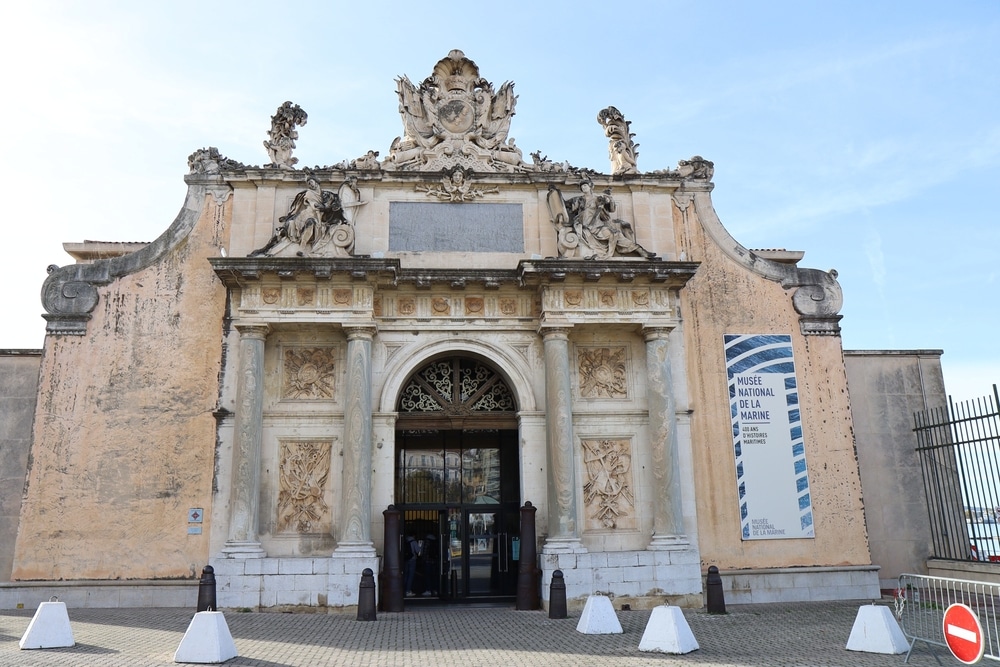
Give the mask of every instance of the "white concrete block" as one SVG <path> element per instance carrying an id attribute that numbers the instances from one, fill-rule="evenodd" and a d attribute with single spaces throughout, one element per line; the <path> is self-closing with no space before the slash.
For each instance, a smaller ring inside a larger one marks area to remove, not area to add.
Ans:
<path id="1" fill-rule="evenodd" d="M 613 608 L 610 598 L 599 595 L 592 595 L 588 598 L 577 626 L 577 631 L 584 634 L 620 634 L 624 632 Z"/>
<path id="2" fill-rule="evenodd" d="M 888 607 L 876 605 L 864 605 L 860 607 L 846 647 L 849 650 L 875 653 L 896 654 L 907 653 L 909 645 L 903 633 Z"/>
<path id="3" fill-rule="evenodd" d="M 679 607 L 662 605 L 653 609 L 638 647 L 639 651 L 648 652 L 657 652 L 675 654 L 684 654 L 699 649 L 699 645 L 689 627 Z"/>
<path id="4" fill-rule="evenodd" d="M 57 601 L 47 601 L 40 604 L 19 643 L 20 649 L 38 649 L 71 647 L 75 644 L 65 602 Z"/>
<path id="5" fill-rule="evenodd" d="M 210 664 L 221 663 L 239 655 L 222 612 L 206 612 L 197 612 L 191 622 L 174 655 L 174 663 L 187 663 Z"/>

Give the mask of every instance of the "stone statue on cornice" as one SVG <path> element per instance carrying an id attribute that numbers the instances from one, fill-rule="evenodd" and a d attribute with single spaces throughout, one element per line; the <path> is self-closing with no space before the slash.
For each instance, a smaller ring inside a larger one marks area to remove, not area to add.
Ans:
<path id="1" fill-rule="evenodd" d="M 579 186 L 582 194 L 565 200 L 557 187 L 551 185 L 547 199 L 552 221 L 558 236 L 557 242 L 559 257 L 604 260 L 617 256 L 637 256 L 651 260 L 657 256 L 636 243 L 634 229 L 628 221 L 613 217 L 617 207 L 609 188 L 599 194 L 594 192 L 592 180 L 583 178 Z"/>
<path id="2" fill-rule="evenodd" d="M 598 113 L 598 121 L 605 129 L 605 134 L 609 141 L 609 156 L 613 175 L 628 174 L 639 174 L 637 166 L 638 144 L 633 143 L 634 133 L 629 132 L 631 122 L 626 120 L 621 112 L 613 106 L 609 106 Z"/>
<path id="3" fill-rule="evenodd" d="M 264 145 L 271 160 L 268 166 L 283 169 L 292 169 L 299 159 L 292 157 L 292 151 L 296 146 L 295 141 L 298 137 L 298 133 L 295 127 L 306 125 L 308 115 L 298 106 L 286 101 L 271 118 L 271 127 Z"/>
<path id="4" fill-rule="evenodd" d="M 279 218 L 279 224 L 272 237 L 265 246 L 252 252 L 250 256 L 348 257 L 353 255 L 355 236 L 353 223 L 357 208 L 365 203 L 361 199 L 356 177 L 347 178 L 337 192 L 323 190 L 318 179 L 311 175 L 306 180 L 307 189 L 299 192 L 292 201 L 287 214 Z"/>

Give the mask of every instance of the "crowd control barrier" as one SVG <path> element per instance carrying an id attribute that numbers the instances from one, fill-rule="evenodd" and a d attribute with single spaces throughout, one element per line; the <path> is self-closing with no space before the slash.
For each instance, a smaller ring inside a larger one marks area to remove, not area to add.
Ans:
<path id="1" fill-rule="evenodd" d="M 997 624 L 998 608 L 1000 601 L 1000 584 L 901 573 L 895 595 L 895 614 L 901 629 L 910 644 L 904 663 L 908 661 L 917 641 L 946 648 L 958 657 L 955 650 L 982 650 L 982 658 L 1000 662 L 1000 629 Z M 972 623 L 966 624 L 950 620 L 954 614 L 949 613 L 949 623 L 945 624 L 945 614 L 954 603 L 965 605 L 972 613 L 963 615 Z M 978 629 L 974 620 L 978 619 Z"/>

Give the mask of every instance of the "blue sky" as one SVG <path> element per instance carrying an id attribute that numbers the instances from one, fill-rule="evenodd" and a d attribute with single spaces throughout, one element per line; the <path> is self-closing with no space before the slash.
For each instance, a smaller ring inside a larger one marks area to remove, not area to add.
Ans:
<path id="1" fill-rule="evenodd" d="M 805 250 L 802 266 L 838 270 L 844 293 L 843 345 L 847 349 L 942 349 L 947 389 L 957 400 L 985 395 L 999 378 L 1000 229 L 996 200 L 1000 187 L 1000 2 L 649 2 L 624 8 L 589 2 L 512 2 L 497 3 L 185 2 L 32 2 L 0 10 L 8 34 L 1 45 L 6 158 L 0 169 L 5 195 L 5 242 L 0 248 L 4 320 L 0 348 L 40 348 L 44 334 L 39 293 L 48 265 L 70 263 L 60 244 L 85 240 L 150 241 L 170 224 L 183 202 L 187 155 L 199 147 L 216 146 L 227 156 L 250 165 L 268 162 L 262 143 L 277 105 L 289 99 L 309 112 L 295 151 L 301 166 L 330 164 L 378 149 L 384 155 L 401 131 L 393 79 L 404 73 L 417 82 L 452 48 L 462 49 L 495 85 L 511 79 L 520 98 L 510 132 L 525 153 L 539 149 L 554 160 L 607 172 L 607 145 L 595 115 L 613 104 L 633 123 L 641 170 L 665 169 L 697 153 L 715 162 L 714 204 L 724 225 L 743 246 Z"/>

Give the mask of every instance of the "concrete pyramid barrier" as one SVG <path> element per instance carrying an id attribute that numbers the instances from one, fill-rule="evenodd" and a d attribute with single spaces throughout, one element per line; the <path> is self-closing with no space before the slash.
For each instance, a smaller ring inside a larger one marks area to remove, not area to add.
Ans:
<path id="1" fill-rule="evenodd" d="M 860 607 L 847 644 L 847 650 L 876 653 L 893 654 L 907 653 L 910 645 L 888 607 L 876 605 L 865 605 Z"/>
<path id="2" fill-rule="evenodd" d="M 196 612 L 174 655 L 174 662 L 181 663 L 213 664 L 220 663 L 238 656 L 231 634 L 222 612 L 212 611 Z"/>
<path id="3" fill-rule="evenodd" d="M 648 652 L 657 652 L 673 654 L 683 654 L 691 652 L 700 648 L 680 608 L 676 606 L 661 605 L 653 609 L 638 647 L 639 651 Z"/>
<path id="4" fill-rule="evenodd" d="M 610 598 L 600 595 L 593 595 L 588 598 L 577 626 L 577 631 L 584 634 L 620 634 L 624 632 L 613 608 Z"/>
<path id="5" fill-rule="evenodd" d="M 73 647 L 75 643 L 65 603 L 57 601 L 48 601 L 40 604 L 19 643 L 20 649 L 39 649 Z"/>

